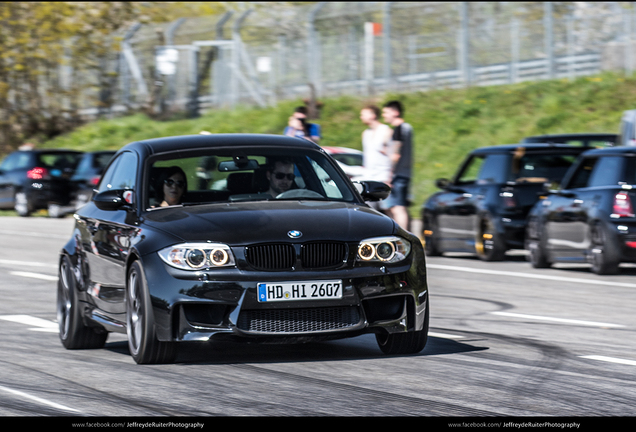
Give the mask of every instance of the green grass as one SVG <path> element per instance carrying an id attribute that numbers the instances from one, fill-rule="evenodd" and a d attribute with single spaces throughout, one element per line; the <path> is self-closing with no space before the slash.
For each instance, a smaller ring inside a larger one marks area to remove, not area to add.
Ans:
<path id="1" fill-rule="evenodd" d="M 559 80 L 532 82 L 509 85 L 460 89 L 443 89 L 427 92 L 384 95 L 372 101 L 379 105 L 391 99 L 400 99 L 405 105 L 405 120 L 414 127 L 414 177 L 412 183 L 414 203 L 410 209 L 412 216 L 418 216 L 420 204 L 435 191 L 434 180 L 441 177 L 450 177 L 468 152 L 477 147 L 515 143 L 525 136 L 548 133 L 592 132 L 617 132 L 622 112 L 636 107 L 636 79 L 613 73 L 604 73 L 599 75 L 579 78 L 573 81 Z M 214 110 L 203 114 L 200 118 L 168 121 L 155 121 L 141 114 L 90 123 L 68 134 L 43 143 L 41 147 L 70 148 L 88 151 L 103 149 L 117 149 L 130 141 L 173 135 L 196 134 L 203 130 L 215 133 L 282 133 L 290 114 L 300 101 L 283 101 L 275 107 L 261 108 L 242 107 L 232 111 Z M 343 97 L 323 99 L 324 105 L 319 122 L 323 131 L 322 145 L 335 145 L 361 149 L 361 134 L 364 128 L 359 119 L 359 111 L 371 99 L 341 96 Z"/>

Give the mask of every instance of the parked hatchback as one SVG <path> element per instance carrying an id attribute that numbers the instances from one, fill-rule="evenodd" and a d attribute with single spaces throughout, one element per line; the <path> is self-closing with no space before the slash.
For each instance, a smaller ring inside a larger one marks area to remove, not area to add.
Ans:
<path id="1" fill-rule="evenodd" d="M 569 167 L 586 148 L 565 145 L 535 144 L 516 144 L 480 148 L 472 152 L 460 166 L 452 180 L 438 179 L 436 184 L 441 190 L 430 197 L 422 207 L 423 236 L 428 255 L 439 255 L 445 252 L 465 252 L 476 253 L 482 260 L 503 260 L 508 249 L 523 249 L 526 220 L 529 211 L 538 200 L 545 183 L 559 183 Z"/>
<path id="2" fill-rule="evenodd" d="M 83 153 L 78 151 L 47 149 L 49 150 L 38 150 L 16 151 L 8 155 L 0 165 L 0 208 L 7 209 L 15 209 L 20 216 L 28 216 L 33 212 L 40 209 L 47 209 L 51 206 L 67 205 L 70 200 L 70 180 Z"/>
<path id="3" fill-rule="evenodd" d="M 76 210 L 85 204 L 90 201 L 94 190 L 99 182 L 102 172 L 117 151 L 106 151 L 102 151 L 88 152 L 83 155 L 79 163 L 75 172 L 71 178 L 72 194 L 71 200 L 72 210 Z"/>
<path id="4" fill-rule="evenodd" d="M 618 272 L 620 262 L 636 262 L 636 218 L 633 210 L 636 199 L 636 147 L 617 147 L 609 149 L 590 150 L 582 155 L 565 176 L 561 188 L 548 191 L 548 196 L 536 204 L 529 216 L 526 245 L 532 265 L 537 268 L 548 267 L 555 262 L 588 262 L 592 264 L 592 271 L 598 274 L 610 274 Z"/>

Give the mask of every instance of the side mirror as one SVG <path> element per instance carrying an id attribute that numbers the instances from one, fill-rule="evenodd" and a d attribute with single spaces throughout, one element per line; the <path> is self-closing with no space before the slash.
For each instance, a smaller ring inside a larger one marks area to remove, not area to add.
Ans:
<path id="1" fill-rule="evenodd" d="M 437 187 L 440 189 L 446 189 L 448 188 L 450 183 L 448 179 L 444 178 L 440 178 L 435 181 L 436 188 Z"/>
<path id="2" fill-rule="evenodd" d="M 121 209 L 130 209 L 133 202 L 133 191 L 129 190 L 109 190 L 96 194 L 93 198 L 94 203 L 99 209 L 107 211 L 113 211 Z"/>
<path id="3" fill-rule="evenodd" d="M 379 201 L 384 199 L 388 197 L 392 188 L 386 184 L 382 182 L 372 181 L 357 181 L 352 182 L 362 197 L 366 201 Z"/>

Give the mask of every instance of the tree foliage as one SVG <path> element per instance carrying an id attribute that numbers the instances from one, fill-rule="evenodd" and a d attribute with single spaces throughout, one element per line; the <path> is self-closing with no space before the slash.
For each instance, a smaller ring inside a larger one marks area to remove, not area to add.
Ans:
<path id="1" fill-rule="evenodd" d="M 78 108 L 88 96 L 97 99 L 93 105 L 108 104 L 116 72 L 107 65 L 118 55 L 123 34 L 133 23 L 167 22 L 183 16 L 213 14 L 224 7 L 214 2 L 0 2 L 0 147 L 0 153 L 8 150 L 26 139 L 49 138 L 73 128 L 79 122 Z"/>

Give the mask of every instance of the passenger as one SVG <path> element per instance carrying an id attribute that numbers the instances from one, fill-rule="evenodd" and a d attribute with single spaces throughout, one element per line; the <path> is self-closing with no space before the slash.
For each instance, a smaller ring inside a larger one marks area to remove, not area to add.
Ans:
<path id="1" fill-rule="evenodd" d="M 187 190 L 187 180 L 184 172 L 179 166 L 170 166 L 161 176 L 158 190 L 160 194 L 158 200 L 161 201 L 160 207 L 171 206 L 181 204 L 182 197 Z"/>
<path id="2" fill-rule="evenodd" d="M 277 160 L 272 163 L 271 168 L 266 171 L 266 176 L 270 186 L 267 192 L 273 197 L 275 197 L 282 193 L 291 189 L 294 185 L 295 174 L 294 173 L 294 163 L 286 159 L 284 160 Z"/>

